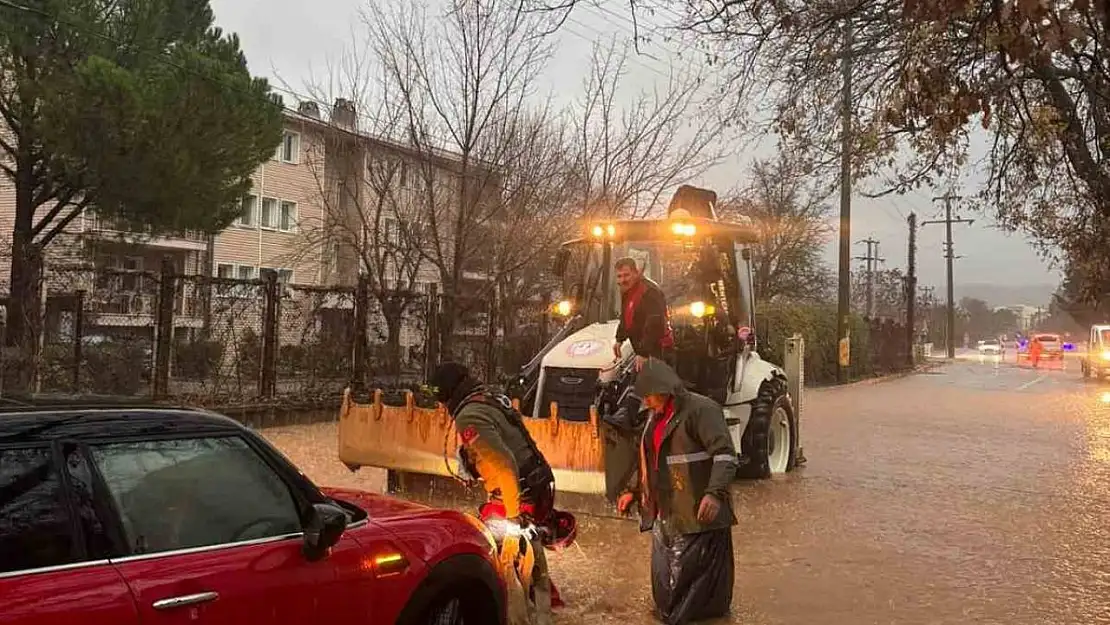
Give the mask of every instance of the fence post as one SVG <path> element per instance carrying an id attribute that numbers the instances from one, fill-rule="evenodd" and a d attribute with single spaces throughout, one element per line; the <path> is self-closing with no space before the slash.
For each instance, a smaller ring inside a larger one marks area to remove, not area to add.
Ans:
<path id="1" fill-rule="evenodd" d="M 364 274 L 360 273 L 355 294 L 355 315 L 354 340 L 351 371 L 351 386 L 354 391 L 360 393 L 366 390 L 365 386 L 367 374 L 367 358 L 368 346 L 367 341 L 369 310 L 369 278 Z"/>
<path id="2" fill-rule="evenodd" d="M 438 349 L 439 325 L 439 296 L 437 283 L 429 283 L 429 287 L 426 318 L 425 357 L 425 363 L 424 380 L 429 379 L 437 366 L 439 358 Z"/>
<path id="3" fill-rule="evenodd" d="M 485 379 L 491 382 L 496 379 L 496 374 L 498 362 L 497 353 L 497 316 L 499 299 L 499 290 L 495 282 L 492 294 L 488 303 L 487 314 L 487 329 L 485 363 L 486 368 Z"/>
<path id="4" fill-rule="evenodd" d="M 167 256 L 162 259 L 154 332 L 155 330 L 153 393 L 155 399 L 165 398 L 169 393 L 169 370 L 172 345 L 173 319 L 173 313 L 176 288 L 176 278 L 174 265 L 171 257 Z"/>
<path id="5" fill-rule="evenodd" d="M 83 311 L 86 294 L 86 290 L 77 290 L 74 299 L 73 328 L 73 351 L 74 365 L 72 375 L 72 392 L 76 395 L 81 393 L 80 381 L 83 356 L 82 352 L 83 342 L 84 318 Z"/>
<path id="6" fill-rule="evenodd" d="M 264 297 L 264 313 L 262 322 L 261 353 L 261 359 L 259 383 L 259 395 L 263 398 L 273 398 L 276 392 L 276 370 L 277 340 L 280 311 L 280 306 L 279 302 L 281 295 L 276 269 L 263 269 L 262 274 Z"/>

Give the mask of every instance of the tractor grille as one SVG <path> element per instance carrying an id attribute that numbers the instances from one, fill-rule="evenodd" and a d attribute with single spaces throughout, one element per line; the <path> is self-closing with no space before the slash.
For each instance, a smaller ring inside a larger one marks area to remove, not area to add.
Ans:
<path id="1" fill-rule="evenodd" d="M 589 407 L 594 403 L 597 389 L 598 370 L 585 368 L 573 368 L 547 367 L 545 371 L 542 399 L 540 409 L 540 416 L 546 418 L 550 417 L 550 405 L 553 401 L 558 403 L 558 415 L 561 419 L 569 421 L 589 421 Z"/>

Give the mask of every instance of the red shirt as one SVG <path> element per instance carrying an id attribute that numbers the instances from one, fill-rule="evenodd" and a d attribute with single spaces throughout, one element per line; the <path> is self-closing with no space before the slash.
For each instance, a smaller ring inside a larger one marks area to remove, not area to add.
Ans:
<path id="1" fill-rule="evenodd" d="M 632 328 L 635 312 L 643 297 L 646 292 L 647 287 L 642 278 L 625 296 L 626 300 L 622 313 L 622 323 L 626 329 Z M 665 310 L 664 327 L 664 334 L 660 340 L 660 348 L 667 349 L 674 347 L 673 333 L 669 320 L 669 310 Z"/>
<path id="2" fill-rule="evenodd" d="M 674 399 L 670 398 L 665 405 L 662 417 L 655 424 L 652 434 L 655 468 L 659 469 L 659 458 L 662 444 L 667 426 L 674 415 Z"/>

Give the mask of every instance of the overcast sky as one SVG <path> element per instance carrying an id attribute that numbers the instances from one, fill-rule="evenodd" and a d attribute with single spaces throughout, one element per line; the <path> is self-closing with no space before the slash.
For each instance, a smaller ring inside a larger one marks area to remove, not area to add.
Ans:
<path id="1" fill-rule="evenodd" d="M 359 11 L 376 3 L 364 0 L 211 0 L 220 27 L 238 34 L 253 71 L 300 90 L 312 74 L 320 76 L 329 58 L 338 59 L 360 28 Z M 1058 282 L 1058 273 L 1048 267 L 1021 236 L 1009 236 L 994 228 L 990 218 L 965 212 L 960 215 L 977 219 L 973 225 L 954 225 L 955 254 L 963 256 L 956 264 L 956 283 L 989 283 L 1010 286 Z M 582 69 L 587 66 L 591 43 L 615 34 L 631 37 L 632 25 L 624 12 L 627 2 L 610 1 L 599 6 L 585 5 L 577 9 L 559 34 L 559 48 L 544 81 L 556 96 L 578 92 Z M 856 197 L 853 202 L 852 239 L 857 241 L 871 236 L 880 241 L 880 253 L 890 267 L 906 267 L 906 214 L 916 211 L 919 221 L 943 216 L 942 206 L 931 199 L 942 193 L 925 190 L 909 195 L 878 200 Z M 632 59 L 629 79 L 633 87 L 649 89 L 665 78 L 670 61 L 690 50 L 675 42 L 663 42 L 658 31 L 653 35 L 658 42 L 643 46 L 648 55 Z M 943 225 L 925 226 L 919 233 L 919 284 L 944 286 Z M 768 155 L 761 149 L 745 151 L 737 150 L 729 160 L 692 184 L 724 191 L 743 184 L 751 158 Z M 835 267 L 835 241 L 830 241 L 826 255 Z M 864 255 L 866 247 L 857 244 L 854 255 Z M 294 94 L 286 94 L 286 103 L 293 104 Z"/>

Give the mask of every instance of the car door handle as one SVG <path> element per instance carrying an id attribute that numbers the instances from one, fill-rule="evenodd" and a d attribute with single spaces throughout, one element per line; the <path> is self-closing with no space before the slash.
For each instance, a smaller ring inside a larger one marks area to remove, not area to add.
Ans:
<path id="1" fill-rule="evenodd" d="M 168 610 L 183 607 L 192 606 L 217 600 L 219 596 L 217 592 L 202 592 L 193 594 L 178 596 L 155 601 L 151 606 L 156 610 Z"/>

